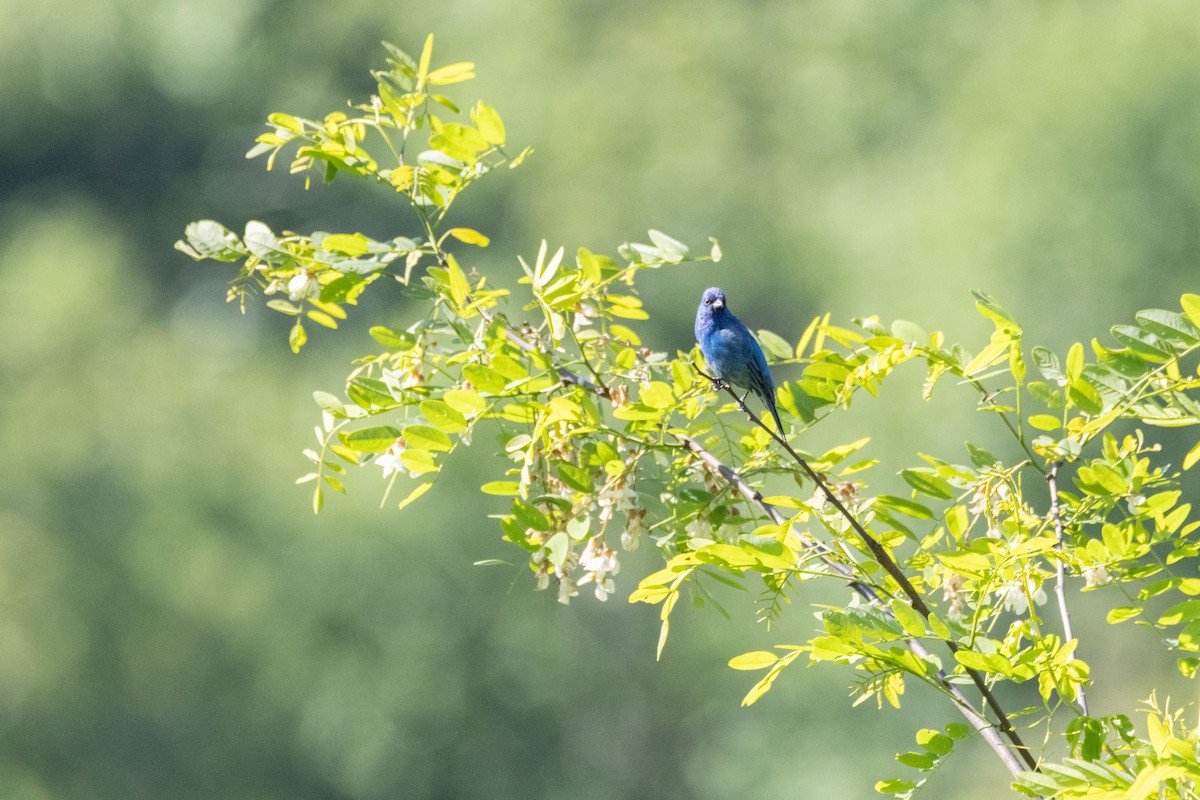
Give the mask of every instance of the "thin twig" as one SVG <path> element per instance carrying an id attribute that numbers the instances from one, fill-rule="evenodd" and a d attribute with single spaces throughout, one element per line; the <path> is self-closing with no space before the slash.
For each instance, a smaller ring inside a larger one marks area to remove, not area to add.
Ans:
<path id="1" fill-rule="evenodd" d="M 1055 592 L 1064 635 L 1064 642 L 1071 642 L 1074 638 L 1065 592 L 1065 565 L 1061 553 L 1064 543 L 1064 530 L 1060 512 L 1057 483 L 1057 474 L 1062 461 L 1052 463 L 1046 475 L 1050 496 L 1050 507 L 1049 511 L 1056 535 L 1056 548 L 1059 552 L 1059 556 L 1056 560 L 1056 575 Z M 1089 712 L 1084 688 L 1082 684 L 1077 687 L 1075 702 L 1078 710 L 1086 717 Z"/>

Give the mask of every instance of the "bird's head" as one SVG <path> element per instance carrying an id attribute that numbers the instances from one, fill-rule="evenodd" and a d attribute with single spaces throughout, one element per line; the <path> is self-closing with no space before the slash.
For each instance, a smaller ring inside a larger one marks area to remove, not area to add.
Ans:
<path id="1" fill-rule="evenodd" d="M 722 311 L 726 306 L 726 299 L 722 290 L 718 288 L 714 287 L 706 290 L 703 295 L 702 300 L 702 307 L 709 308 L 714 313 Z"/>

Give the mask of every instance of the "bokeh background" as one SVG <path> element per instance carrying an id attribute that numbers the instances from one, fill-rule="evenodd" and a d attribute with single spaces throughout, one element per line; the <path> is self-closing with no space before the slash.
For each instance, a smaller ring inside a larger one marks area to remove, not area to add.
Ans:
<path id="1" fill-rule="evenodd" d="M 627 559 L 616 599 L 602 605 L 585 595 L 565 609 L 532 589 L 523 567 L 472 567 L 477 560 L 510 557 L 474 488 L 488 477 L 487 442 L 477 445 L 417 507 L 397 513 L 370 470 L 314 518 L 305 489 L 293 486 L 318 417 L 311 390 L 338 389 L 350 357 L 373 349 L 362 321 L 403 321 L 393 297 L 371 300 L 342 336 L 318 332 L 299 358 L 286 350 L 286 320 L 258 308 L 243 317 L 223 301 L 228 269 L 193 262 L 171 249 L 187 221 L 213 217 L 238 230 L 248 217 L 293 230 L 357 230 L 381 238 L 413 233 L 393 196 L 348 182 L 303 192 L 298 180 L 241 158 L 271 110 L 319 116 L 371 91 L 368 70 L 382 63 L 381 38 L 417 52 L 427 31 L 437 33 L 436 61 L 476 60 L 480 78 L 455 92 L 466 103 L 482 96 L 505 116 L 511 142 L 537 148 L 525 167 L 483 183 L 457 219 L 494 237 L 477 264 L 507 281 L 541 240 L 605 252 L 655 226 L 697 246 L 717 235 L 725 262 L 653 273 L 641 286 L 654 319 L 642 336 L 662 349 L 690 346 L 694 297 L 720 283 L 743 318 L 794 339 L 815 313 L 909 319 L 976 349 L 989 333 L 967 290 L 987 289 L 1026 324 L 1028 341 L 1062 348 L 1197 289 L 1200 195 L 1200 17 L 1189 2 L 1091 3 L 663 0 L 646 2 L 162 0 L 0 0 L 0 596 L 0 796 L 7 798 L 716 798 L 869 797 L 874 780 L 904 773 L 891 756 L 909 748 L 914 730 L 954 720 L 934 695 L 912 687 L 901 712 L 849 707 L 845 674 L 830 668 L 794 669 L 752 710 L 737 707 L 754 676 L 724 668 L 731 655 L 799 638 L 812 626 L 805 593 L 776 631 L 753 626 L 753 596 L 728 598 L 732 622 L 709 610 L 680 611 L 663 662 L 655 663 L 656 611 L 621 601 L 655 554 Z M 916 375 L 822 434 L 826 443 L 871 435 L 873 455 L 906 466 L 919 450 L 961 460 L 966 437 L 1000 448 L 1003 439 L 950 387 L 930 406 L 915 399 Z M 1135 631 L 1105 631 L 1099 600 L 1076 624 L 1105 643 L 1081 652 L 1101 678 L 1094 708 L 1132 712 L 1132 699 L 1172 684 L 1172 664 Z M 990 753 L 976 741 L 954 756 L 925 797 L 997 797 L 1008 781 Z"/>

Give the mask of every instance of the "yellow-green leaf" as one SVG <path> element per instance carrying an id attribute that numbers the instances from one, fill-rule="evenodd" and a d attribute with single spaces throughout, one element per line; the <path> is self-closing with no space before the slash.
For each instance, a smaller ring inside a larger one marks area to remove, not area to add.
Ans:
<path id="1" fill-rule="evenodd" d="M 399 430 L 390 426 L 374 426 L 353 431 L 345 435 L 344 444 L 359 452 L 372 453 L 380 453 L 386 451 L 401 435 Z"/>
<path id="2" fill-rule="evenodd" d="M 899 599 L 894 599 L 890 605 L 892 613 L 909 636 L 918 637 L 925 635 L 926 631 L 924 617 L 910 605 Z"/>
<path id="3" fill-rule="evenodd" d="M 753 651 L 737 656 L 728 662 L 729 667 L 736 670 L 756 670 L 768 668 L 775 665 L 779 659 L 777 655 L 769 651 Z"/>
<path id="4" fill-rule="evenodd" d="M 1200 442 L 1196 442 L 1198 443 L 1192 447 L 1186 455 L 1183 461 L 1183 468 L 1186 470 L 1191 468 L 1200 458 Z"/>
<path id="5" fill-rule="evenodd" d="M 485 494 L 501 496 L 518 496 L 520 485 L 517 481 L 492 481 L 482 485 L 480 490 Z"/>
<path id="6" fill-rule="evenodd" d="M 505 141 L 505 130 L 500 115 L 491 107 L 479 101 L 472 111 L 471 116 L 484 139 L 491 145 L 503 145 Z"/>
<path id="7" fill-rule="evenodd" d="M 457 433 L 465 429 L 466 425 L 465 417 L 443 400 L 433 399 L 421 401 L 420 408 L 423 416 L 435 427 L 448 433 Z"/>
<path id="8" fill-rule="evenodd" d="M 1028 421 L 1031 426 L 1036 429 L 1046 431 L 1052 431 L 1060 428 L 1060 421 L 1057 417 L 1047 414 L 1036 414 L 1029 417 Z"/>
<path id="9" fill-rule="evenodd" d="M 487 247 L 491 240 L 485 235 L 471 228 L 459 227 L 448 230 L 447 234 L 464 243 L 476 245 L 480 247 Z"/>
<path id="10" fill-rule="evenodd" d="M 432 481 L 422 483 L 412 490 L 409 495 L 399 502 L 398 508 L 402 509 L 414 502 L 430 489 L 433 485 Z"/>
<path id="11" fill-rule="evenodd" d="M 418 87 L 421 87 L 425 83 L 428 72 L 431 59 L 434 37 L 432 33 L 428 35 L 424 44 L 419 61 L 417 76 Z"/>
<path id="12" fill-rule="evenodd" d="M 403 432 L 403 436 L 407 446 L 430 451 L 448 451 L 452 449 L 452 442 L 446 434 L 436 428 L 422 425 L 413 425 L 405 428 Z"/>
<path id="13" fill-rule="evenodd" d="M 428 74 L 428 84 L 433 85 L 448 85 L 469 80 L 475 77 L 475 64 L 471 62 L 458 62 L 436 69 Z"/>

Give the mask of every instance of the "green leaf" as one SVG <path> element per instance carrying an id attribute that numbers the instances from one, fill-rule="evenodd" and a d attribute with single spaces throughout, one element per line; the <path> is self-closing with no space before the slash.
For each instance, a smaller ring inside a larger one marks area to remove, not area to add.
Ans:
<path id="1" fill-rule="evenodd" d="M 1118 607 L 1110 610 L 1106 617 L 1106 621 L 1111 624 L 1114 624 L 1138 617 L 1143 611 L 1141 607 L 1137 606 L 1126 606 L 1124 607 Z"/>
<path id="2" fill-rule="evenodd" d="M 250 252 L 262 259 L 269 261 L 278 257 L 281 252 L 278 241 L 268 226 L 258 221 L 250 221 L 246 223 L 243 241 Z"/>
<path id="3" fill-rule="evenodd" d="M 984 468 L 996 465 L 999 463 L 995 456 L 985 449 L 976 446 L 969 442 L 964 443 L 968 451 L 973 465 L 978 468 Z"/>
<path id="4" fill-rule="evenodd" d="M 954 742 L 951 737 L 936 730 L 932 729 L 923 729 L 917 733 L 915 738 L 918 744 L 925 748 L 926 750 L 936 756 L 944 756 L 953 750 Z"/>
<path id="5" fill-rule="evenodd" d="M 916 324 L 906 320 L 895 320 L 891 326 L 891 333 L 895 338 L 905 342 L 925 343 L 929 341 L 929 334 L 922 328 Z"/>
<path id="6" fill-rule="evenodd" d="M 1066 385 L 1067 379 L 1063 372 L 1057 355 L 1043 347 L 1035 346 L 1032 351 L 1034 363 L 1040 373 L 1046 380 L 1059 385 Z"/>
<path id="7" fill-rule="evenodd" d="M 403 437 L 407 446 L 428 451 L 450 451 L 453 445 L 450 438 L 440 430 L 429 426 L 417 425 L 412 425 L 405 428 L 403 432 Z"/>
<path id="8" fill-rule="evenodd" d="M 1159 309 L 1151 309 L 1138 312 L 1135 317 L 1143 329 L 1164 339 L 1181 348 L 1191 346 L 1200 341 L 1200 329 L 1186 318 L 1175 312 Z"/>
<path id="9" fill-rule="evenodd" d="M 771 356 L 775 360 L 786 360 L 791 358 L 793 354 L 793 349 L 791 345 L 788 341 L 776 334 L 768 330 L 761 329 L 756 331 L 757 339 L 768 356 Z"/>
<path id="10" fill-rule="evenodd" d="M 486 400 L 476 392 L 466 389 L 452 389 L 445 392 L 443 398 L 449 406 L 464 416 L 477 416 L 483 413 L 486 408 Z"/>
<path id="11" fill-rule="evenodd" d="M 989 294 L 976 290 L 972 290 L 972 294 L 976 299 L 976 307 L 982 315 L 992 321 L 998 330 L 1020 332 L 1020 327 L 1015 321 Z"/>
<path id="12" fill-rule="evenodd" d="M 947 567 L 968 577 L 982 577 L 991 567 L 991 561 L 986 555 L 972 551 L 959 551 L 957 552 L 941 553 L 936 555 L 937 559 Z"/>
<path id="13" fill-rule="evenodd" d="M 345 417 L 347 413 L 344 405 L 339 398 L 329 393 L 322 391 L 313 391 L 313 397 L 318 406 L 332 414 L 339 417 Z"/>
<path id="14" fill-rule="evenodd" d="M 1135 326 L 1127 325 L 1116 325 L 1111 328 L 1112 336 L 1140 357 L 1156 362 L 1168 360 L 1173 355 L 1173 349 L 1158 336 Z"/>
<path id="15" fill-rule="evenodd" d="M 560 461 L 555 463 L 556 472 L 561 480 L 570 487 L 581 492 L 590 493 L 595 490 L 595 484 L 590 472 L 570 463 Z"/>
<path id="16" fill-rule="evenodd" d="M 500 115 L 491 107 L 479 100 L 471 112 L 471 117 L 485 141 L 492 145 L 503 145 L 505 141 L 505 129 Z"/>
<path id="17" fill-rule="evenodd" d="M 410 448 L 403 451 L 400 456 L 401 462 L 406 469 L 417 475 L 439 471 L 433 456 L 429 451 L 414 448 Z"/>
<path id="18" fill-rule="evenodd" d="M 369 329 L 369 333 L 377 342 L 390 350 L 401 352 L 410 350 L 415 346 L 416 337 L 406 331 L 398 331 L 382 326 L 374 326 Z"/>
<path id="19" fill-rule="evenodd" d="M 505 378 L 493 369 L 484 365 L 474 364 L 467 364 L 462 369 L 462 375 L 475 388 L 490 394 L 499 394 L 503 393 L 507 385 Z"/>
<path id="20" fill-rule="evenodd" d="M 1181 306 L 1188 320 L 1195 326 L 1200 327 L 1200 295 L 1188 293 L 1181 296 Z"/>
<path id="21" fill-rule="evenodd" d="M 446 232 L 459 241 L 468 244 L 472 244 L 481 247 L 487 247 L 491 240 L 483 234 L 473 229 L 462 227 L 455 227 Z"/>
<path id="22" fill-rule="evenodd" d="M 681 242 L 660 231 L 652 229 L 647 232 L 653 243 L 663 256 L 663 260 L 669 263 L 678 263 L 686 259 L 688 254 L 688 247 Z"/>
<path id="23" fill-rule="evenodd" d="M 733 669 L 747 671 L 765 669 L 773 666 L 779 661 L 779 657 L 774 653 L 769 651 L 753 651 L 738 656 L 728 661 L 728 666 Z"/>
<path id="24" fill-rule="evenodd" d="M 1056 430 L 1061 427 L 1061 422 L 1059 418 L 1048 414 L 1035 414 L 1028 418 L 1029 425 L 1037 430 L 1050 431 Z"/>
<path id="25" fill-rule="evenodd" d="M 354 257 L 365 255 L 369 249 L 369 240 L 361 233 L 353 234 L 331 234 L 320 240 L 320 247 L 324 250 L 341 253 Z"/>
<path id="26" fill-rule="evenodd" d="M 1007 676 L 1011 676 L 1013 672 L 1012 666 L 1008 659 L 998 653 L 984 654 L 964 649 L 960 649 L 954 653 L 955 659 L 964 667 L 978 671 Z"/>
<path id="27" fill-rule="evenodd" d="M 413 503 L 429 490 L 433 485 L 433 481 L 429 481 L 420 484 L 416 487 L 402 500 L 398 503 L 398 509 L 402 509 Z"/>
<path id="28" fill-rule="evenodd" d="M 950 499 L 953 495 L 953 489 L 947 481 L 925 470 L 913 469 L 904 469 L 901 474 L 902 478 L 917 492 L 939 499 Z"/>
<path id="29" fill-rule="evenodd" d="M 906 795 L 917 787 L 915 783 L 909 780 L 892 778 L 878 781 L 874 786 L 874 790 L 879 794 Z"/>
<path id="30" fill-rule="evenodd" d="M 925 618 L 909 604 L 899 599 L 894 599 L 890 604 L 891 611 L 906 633 L 912 637 L 923 637 L 926 633 Z"/>
<path id="31" fill-rule="evenodd" d="M 1200 442 L 1196 442 L 1198 443 L 1192 447 L 1185 456 L 1183 462 L 1183 469 L 1187 470 L 1194 466 L 1199 459 L 1200 461 Z"/>
<path id="32" fill-rule="evenodd" d="M 888 495 L 881 495 L 876 498 L 876 502 L 912 518 L 928 520 L 935 518 L 932 511 L 925 506 L 907 499 Z"/>
<path id="33" fill-rule="evenodd" d="M 289 345 L 293 353 L 298 353 L 303 346 L 307 341 L 307 335 L 299 318 L 297 318 L 295 324 L 291 329 L 289 335 Z"/>
<path id="34" fill-rule="evenodd" d="M 935 763 L 934 758 L 928 754 L 912 752 L 896 755 L 896 760 L 903 765 L 920 770 L 927 770 L 933 767 Z"/>
<path id="35" fill-rule="evenodd" d="M 375 426 L 357 430 L 344 435 L 343 440 L 344 444 L 360 452 L 373 453 L 381 453 L 389 449 L 401 435 L 400 431 L 390 426 Z"/>
<path id="36" fill-rule="evenodd" d="M 513 499 L 513 512 L 517 519 L 524 527 L 544 532 L 550 530 L 551 525 L 549 520 L 543 512 L 532 504 L 518 497 Z"/>
<path id="37" fill-rule="evenodd" d="M 175 248 L 197 260 L 208 259 L 226 262 L 238 261 L 246 256 L 249 252 L 234 233 L 216 221 L 210 220 L 200 220 L 189 224 L 185 229 L 186 242 L 181 240 L 175 244 Z"/>
<path id="38" fill-rule="evenodd" d="M 450 433 L 457 433 L 466 429 L 466 419 L 461 413 L 442 400 L 435 399 L 423 400 L 419 405 L 422 415 L 433 425 L 443 431 Z"/>
<path id="39" fill-rule="evenodd" d="M 519 494 L 520 484 L 515 481 L 492 481 L 482 485 L 480 490 L 486 494 L 500 496 L 515 496 Z"/>
<path id="40" fill-rule="evenodd" d="M 428 74 L 428 84 L 433 85 L 449 85 L 473 79 L 475 75 L 473 62 L 459 62 L 436 69 Z"/>

